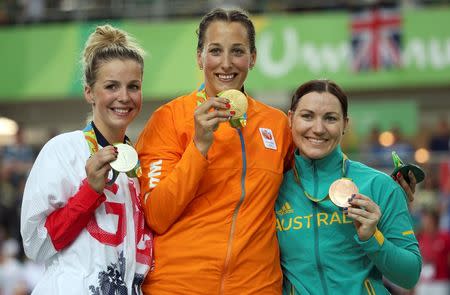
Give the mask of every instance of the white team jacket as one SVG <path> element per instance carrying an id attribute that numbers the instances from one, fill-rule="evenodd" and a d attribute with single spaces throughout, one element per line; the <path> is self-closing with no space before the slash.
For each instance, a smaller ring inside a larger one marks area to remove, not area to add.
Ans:
<path id="1" fill-rule="evenodd" d="M 60 251 L 56 251 L 45 226 L 47 216 L 55 210 L 64 206 L 70 197 L 77 192 L 82 182 L 86 178 L 85 165 L 90 153 L 83 131 L 75 131 L 60 135 L 50 140 L 43 148 L 38 156 L 30 173 L 24 192 L 21 219 L 21 232 L 26 255 L 35 261 L 45 263 L 46 270 L 43 278 L 36 287 L 32 294 L 75 294 L 141 294 L 140 286 L 151 264 L 151 233 L 145 225 L 143 214 L 139 209 L 139 187 L 137 179 L 127 177 L 121 172 L 115 183 L 119 186 L 117 192 L 105 189 L 106 200 L 96 209 L 95 214 L 73 243 Z M 120 227 L 124 236 L 113 244 L 104 237 L 116 237 Z M 111 211 L 111 207 L 118 209 Z"/>

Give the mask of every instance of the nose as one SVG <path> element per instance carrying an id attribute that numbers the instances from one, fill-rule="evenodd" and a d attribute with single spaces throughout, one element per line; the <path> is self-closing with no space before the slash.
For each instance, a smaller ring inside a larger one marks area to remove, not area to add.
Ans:
<path id="1" fill-rule="evenodd" d="M 230 54 L 227 53 L 223 55 L 222 61 L 221 65 L 222 67 L 225 71 L 230 69 L 232 66 L 232 58 Z"/>
<path id="2" fill-rule="evenodd" d="M 321 134 L 325 133 L 325 128 L 322 120 L 318 118 L 315 120 L 314 120 L 312 128 L 312 131 L 317 134 Z"/>
<path id="3" fill-rule="evenodd" d="M 118 96 L 117 100 L 124 103 L 129 101 L 130 100 L 130 96 L 128 91 L 126 87 L 122 87 L 118 93 L 117 92 Z"/>

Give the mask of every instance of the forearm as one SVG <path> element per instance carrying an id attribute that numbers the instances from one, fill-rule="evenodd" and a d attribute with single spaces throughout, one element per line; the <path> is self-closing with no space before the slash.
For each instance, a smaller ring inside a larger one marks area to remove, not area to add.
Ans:
<path id="1" fill-rule="evenodd" d="M 98 207 L 106 198 L 104 194 L 99 194 L 89 186 L 86 180 L 84 180 L 78 192 L 69 199 L 66 205 L 52 212 L 46 219 L 45 226 L 56 250 L 59 251 L 71 244 L 78 236 L 80 232 L 84 229 Z"/>
<path id="2" fill-rule="evenodd" d="M 413 243 L 407 244 L 401 247 L 386 239 L 378 229 L 374 236 L 365 242 L 360 241 L 355 237 L 368 256 L 385 277 L 394 283 L 404 288 L 411 289 L 417 283 L 420 274 L 422 261 L 417 243 Z"/>
<path id="3" fill-rule="evenodd" d="M 163 234 L 179 217 L 184 211 L 191 201 L 195 198 L 198 186 L 208 166 L 208 162 L 200 153 L 191 141 L 180 160 L 169 173 L 158 182 L 155 188 L 144 194 L 143 206 L 145 211 L 146 220 L 150 228 L 159 234 Z"/>

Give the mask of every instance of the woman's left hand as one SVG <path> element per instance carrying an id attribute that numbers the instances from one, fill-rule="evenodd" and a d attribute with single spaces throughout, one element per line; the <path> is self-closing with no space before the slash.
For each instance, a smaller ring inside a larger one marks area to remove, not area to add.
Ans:
<path id="1" fill-rule="evenodd" d="M 381 213 L 378 205 L 369 198 L 363 195 L 359 194 L 355 194 L 349 201 L 350 207 L 344 210 L 344 214 L 347 210 L 347 216 L 353 219 L 354 223 L 358 236 L 361 241 L 365 241 L 372 237 L 376 231 L 377 225 L 381 217 Z"/>

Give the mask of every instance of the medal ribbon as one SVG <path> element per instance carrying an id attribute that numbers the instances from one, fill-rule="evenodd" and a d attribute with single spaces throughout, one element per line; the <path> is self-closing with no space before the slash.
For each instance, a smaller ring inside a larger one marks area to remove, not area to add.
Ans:
<path id="1" fill-rule="evenodd" d="M 295 163 L 293 168 L 294 172 L 294 175 L 296 183 L 298 184 L 303 191 L 305 195 L 306 196 L 311 200 L 315 202 L 318 202 L 324 199 L 329 198 L 329 197 L 328 193 L 324 198 L 317 198 L 308 193 L 304 187 L 303 186 L 301 180 L 300 175 L 296 166 L 296 164 Z M 341 178 L 347 178 L 346 176 L 348 171 L 349 161 L 348 157 L 344 154 L 343 153 L 342 166 L 341 170 L 342 170 Z"/>
<path id="2" fill-rule="evenodd" d="M 94 128 L 93 127 L 92 122 L 89 122 L 83 130 L 84 135 L 86 140 L 89 147 L 90 152 L 91 156 L 99 150 L 98 143 Z M 127 172 L 126 173 L 127 176 L 131 178 L 135 177 L 139 177 L 142 175 L 142 171 L 139 160 L 138 161 L 135 167 L 131 170 Z M 119 172 L 113 169 L 112 168 L 113 174 L 113 178 L 108 182 L 108 186 L 114 183 L 118 176 Z M 132 146 L 132 144 L 128 137 L 125 137 L 125 143 Z"/>

